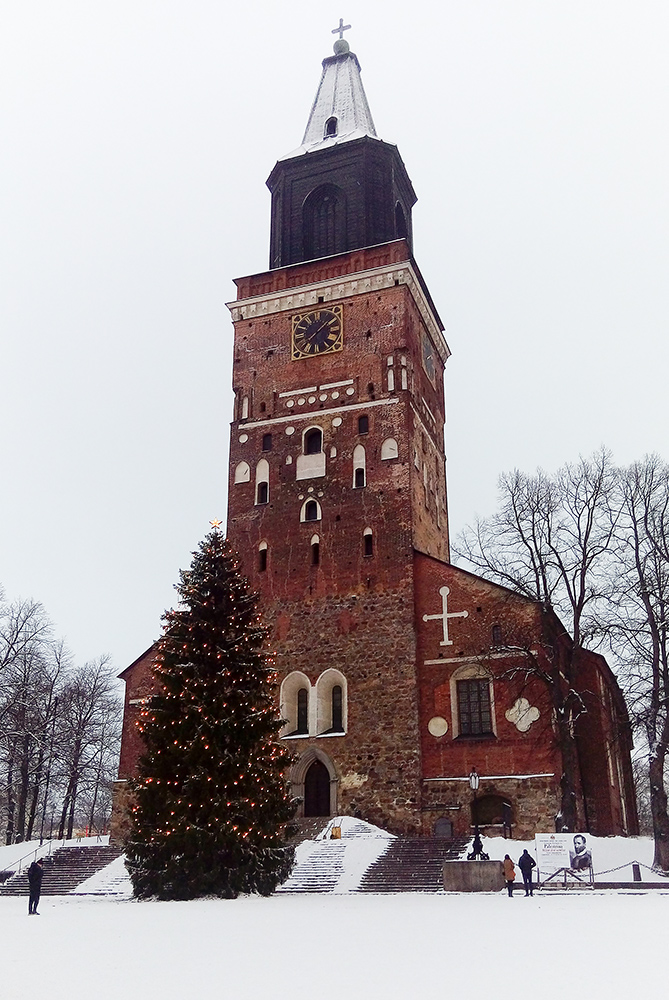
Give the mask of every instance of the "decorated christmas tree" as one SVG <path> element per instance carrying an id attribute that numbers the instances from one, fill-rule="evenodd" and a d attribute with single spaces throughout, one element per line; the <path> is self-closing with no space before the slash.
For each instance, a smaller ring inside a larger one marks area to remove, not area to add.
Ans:
<path id="1" fill-rule="evenodd" d="M 275 674 L 261 648 L 267 632 L 258 615 L 257 598 L 240 575 L 237 560 L 216 523 L 195 553 L 190 569 L 180 572 L 180 607 L 165 614 L 163 635 L 158 644 L 156 673 L 161 689 L 143 709 L 139 728 L 146 748 L 134 786 L 135 802 L 126 860 L 137 898 L 186 899 L 204 896 L 236 897 L 239 893 L 269 894 L 287 877 L 293 862 L 293 849 L 285 843 L 294 809 L 283 773 L 291 758 L 277 737 L 281 726 L 275 707 Z"/>

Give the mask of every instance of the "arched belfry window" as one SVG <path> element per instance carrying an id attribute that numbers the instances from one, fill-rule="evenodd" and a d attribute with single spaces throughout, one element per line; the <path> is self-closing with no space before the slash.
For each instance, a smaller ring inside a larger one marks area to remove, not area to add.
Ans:
<path id="1" fill-rule="evenodd" d="M 333 137 L 337 135 L 338 126 L 338 122 L 336 117 L 331 117 L 325 122 L 324 137 L 326 138 Z"/>
<path id="2" fill-rule="evenodd" d="M 310 259 L 333 255 L 346 250 L 346 197 L 342 189 L 332 184 L 324 184 L 314 190 L 305 200 L 303 208 L 303 234 L 305 259 Z"/>

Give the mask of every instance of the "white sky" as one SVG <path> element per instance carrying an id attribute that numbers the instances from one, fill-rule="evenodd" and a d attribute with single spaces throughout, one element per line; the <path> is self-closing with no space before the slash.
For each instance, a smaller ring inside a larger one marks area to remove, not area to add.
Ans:
<path id="1" fill-rule="evenodd" d="M 494 508 L 498 473 L 514 467 L 550 469 L 606 443 L 621 462 L 654 450 L 669 458 L 666 390 L 669 350 L 667 337 L 669 5 L 648 0 L 443 0 L 437 3 L 349 0 L 347 8 L 309 0 L 223 4 L 209 0 L 7 0 L 0 19 L 0 470 L 0 579 L 9 597 L 32 596 L 41 600 L 80 661 L 108 651 L 121 670 L 158 635 L 160 613 L 174 601 L 172 585 L 213 517 L 225 514 L 230 385 L 232 278 L 267 268 L 270 199 L 264 183 L 277 157 L 299 144 L 336 23 L 344 15 L 380 137 L 397 143 L 420 199 L 414 211 L 415 253 L 445 325 L 453 355 L 447 367 L 447 448 L 452 531 Z"/>

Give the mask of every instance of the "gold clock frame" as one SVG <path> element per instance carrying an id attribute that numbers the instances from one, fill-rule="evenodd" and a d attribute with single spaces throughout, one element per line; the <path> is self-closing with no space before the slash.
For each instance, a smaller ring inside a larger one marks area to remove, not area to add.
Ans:
<path id="1" fill-rule="evenodd" d="M 291 361 L 302 360 L 342 351 L 343 347 L 344 324 L 343 319 L 343 308 L 341 304 L 326 305 L 321 303 L 315 308 L 293 315 L 291 319 Z M 316 320 L 320 313 L 331 313 L 339 319 L 339 330 L 333 342 L 321 350 L 312 353 L 301 350 L 295 343 L 295 334 L 298 327 L 305 319 L 312 318 Z"/>

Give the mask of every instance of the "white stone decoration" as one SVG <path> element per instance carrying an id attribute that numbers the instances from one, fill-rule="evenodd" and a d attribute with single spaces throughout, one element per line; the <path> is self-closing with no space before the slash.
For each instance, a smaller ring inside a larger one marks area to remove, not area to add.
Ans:
<path id="1" fill-rule="evenodd" d="M 353 387 L 350 387 L 346 389 L 346 395 L 351 396 L 353 395 L 355 391 Z"/>
<path id="2" fill-rule="evenodd" d="M 428 724 L 428 730 L 431 735 L 436 738 L 444 737 L 448 730 L 448 722 L 442 717 L 433 717 Z"/>
<path id="3" fill-rule="evenodd" d="M 339 398 L 340 393 L 337 391 L 335 391 L 331 393 L 331 397 L 332 399 L 336 399 Z"/>
<path id="4" fill-rule="evenodd" d="M 294 400 L 290 399 L 286 401 L 286 407 L 288 408 L 292 408 L 295 404 L 294 405 Z"/>
<path id="5" fill-rule="evenodd" d="M 460 617 L 464 618 L 468 617 L 468 611 L 453 612 L 448 613 L 447 600 L 450 590 L 446 585 L 438 590 L 442 598 L 442 613 L 433 615 L 423 615 L 423 621 L 426 622 L 430 620 L 442 620 L 443 626 L 443 639 L 439 645 L 446 646 L 454 644 L 449 638 L 448 629 L 448 620 L 451 618 L 456 618 Z"/>
<path id="6" fill-rule="evenodd" d="M 528 700 L 523 697 L 519 697 L 514 704 L 505 714 L 506 719 L 510 722 L 515 725 L 518 730 L 523 733 L 528 731 L 533 723 L 539 719 L 540 715 L 539 709 L 535 706 L 531 706 Z"/>
<path id="7" fill-rule="evenodd" d="M 236 466 L 235 471 L 234 480 L 235 484 L 242 483 L 250 482 L 250 467 L 248 463 L 243 461 Z"/>
<path id="8" fill-rule="evenodd" d="M 308 401 L 311 405 L 312 404 L 316 401 L 316 397 L 312 395 L 308 397 Z"/>
<path id="9" fill-rule="evenodd" d="M 383 441 L 381 449 L 381 459 L 383 460 L 394 459 L 398 457 L 398 448 L 397 441 L 393 438 L 388 438 Z"/>
<path id="10" fill-rule="evenodd" d="M 304 405 L 306 401 L 304 397 L 299 397 L 301 398 L 298 398 L 297 402 L 299 406 L 303 406 Z"/>
<path id="11" fill-rule="evenodd" d="M 319 400 L 322 402 L 326 400 L 327 398 L 327 394 L 325 393 L 321 393 L 319 396 Z"/>
<path id="12" fill-rule="evenodd" d="M 289 425 L 285 430 L 286 435 L 290 436 L 294 434 L 295 432 L 295 427 Z"/>
<path id="13" fill-rule="evenodd" d="M 239 436 L 239 443 L 246 443 L 247 440 L 248 442 L 248 435 L 244 433 Z"/>
<path id="14" fill-rule="evenodd" d="M 337 427 L 341 426 L 342 422 L 342 418 L 340 417 L 335 417 L 332 421 L 332 425 L 333 427 Z"/>

